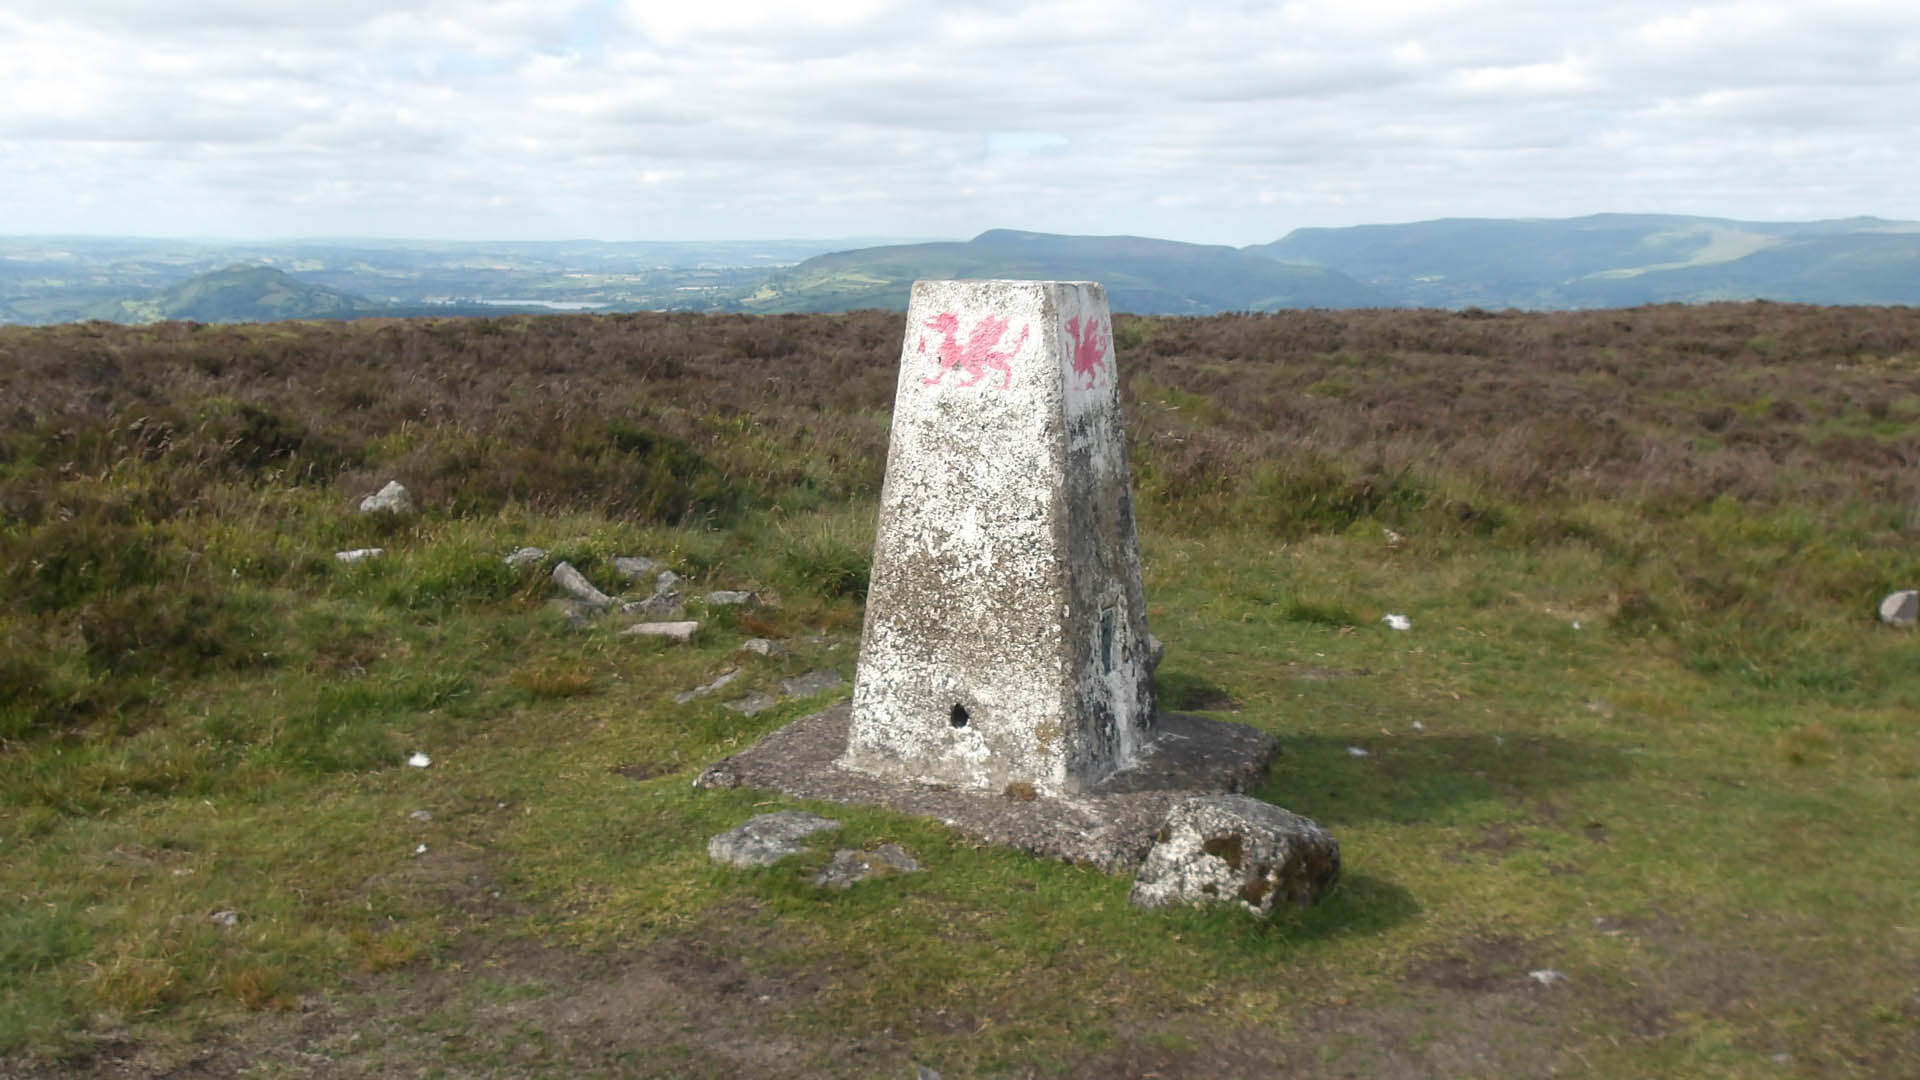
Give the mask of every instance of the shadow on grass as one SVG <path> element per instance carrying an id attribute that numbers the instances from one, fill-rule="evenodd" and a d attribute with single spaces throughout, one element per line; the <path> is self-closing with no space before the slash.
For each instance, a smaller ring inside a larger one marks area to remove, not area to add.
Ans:
<path id="1" fill-rule="evenodd" d="M 1349 737 L 1299 736 L 1281 738 L 1282 749 L 1257 796 L 1330 825 L 1367 820 L 1414 824 L 1445 818 L 1450 807 L 1483 800 L 1514 801 L 1542 797 L 1583 784 L 1622 778 L 1630 771 L 1629 757 L 1619 751 L 1551 735 L 1425 735 Z"/>

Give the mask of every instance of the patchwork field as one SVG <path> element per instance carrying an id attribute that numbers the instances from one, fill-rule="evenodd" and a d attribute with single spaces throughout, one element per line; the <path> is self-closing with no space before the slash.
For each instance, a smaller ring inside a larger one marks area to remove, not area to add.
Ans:
<path id="1" fill-rule="evenodd" d="M 1395 310 L 1116 320 L 1163 703 L 1270 730 L 1285 747 L 1259 797 L 1319 820 L 1341 839 L 1345 876 L 1324 904 L 1261 925 L 1234 911 L 1137 911 L 1125 877 L 977 846 L 923 820 L 690 786 L 701 767 L 847 692 L 782 688 L 783 679 L 853 669 L 902 328 L 900 316 L 559 316 L 222 326 L 0 328 L 0 1073 L 27 1076 L 903 1076 L 1309 1076 L 1884 1076 L 1920 1073 L 1920 642 L 1874 617 L 1883 594 L 1920 585 L 1920 310 L 1733 304 L 1547 314 Z M 650 556 L 677 573 L 698 631 L 686 645 L 621 635 L 631 616 L 566 619 L 547 574 L 561 559 L 632 600 L 655 589 L 615 573 L 616 556 Z M 844 822 L 808 854 L 757 872 L 709 862 L 706 838 L 762 811 L 798 806 Z M 836 848 L 899 843 L 924 869 L 824 891 L 810 881 Z M 394 478 L 412 490 L 416 513 L 361 515 L 358 500 Z M 754 606 L 703 606 L 718 589 L 754 591 Z M 775 703 L 749 717 L 726 706 L 756 692 Z M 549 555 L 514 568 L 503 556 L 531 544 Z M 724 690 L 675 702 L 733 668 Z"/>

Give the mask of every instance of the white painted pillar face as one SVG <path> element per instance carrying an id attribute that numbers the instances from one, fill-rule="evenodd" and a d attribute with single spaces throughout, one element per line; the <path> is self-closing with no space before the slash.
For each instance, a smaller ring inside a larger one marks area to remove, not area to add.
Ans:
<path id="1" fill-rule="evenodd" d="M 1144 611 L 1108 309 L 1103 288 L 1089 283 L 946 281 L 916 283 L 910 302 L 845 765 L 867 771 L 988 788 L 1027 782 L 1044 791 L 1079 791 L 1133 761 L 1153 721 Z"/>

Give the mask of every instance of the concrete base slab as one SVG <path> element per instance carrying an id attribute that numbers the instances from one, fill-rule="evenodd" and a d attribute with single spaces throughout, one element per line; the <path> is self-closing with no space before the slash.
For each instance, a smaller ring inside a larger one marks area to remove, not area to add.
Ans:
<path id="1" fill-rule="evenodd" d="M 939 783 L 879 777 L 845 769 L 837 763 L 847 745 L 850 705 L 799 719 L 707 769 L 694 782 L 699 788 L 766 788 L 799 798 L 878 807 L 941 821 L 965 835 L 1038 855 L 1094 865 L 1110 872 L 1131 871 L 1142 861 L 1174 804 L 1197 795 L 1246 792 L 1262 779 L 1280 747 L 1275 737 L 1240 724 L 1185 714 L 1159 714 L 1155 740 L 1140 766 L 1114 776 L 1090 793 L 1060 798 L 1038 795 L 1022 784 L 1003 792 L 963 789 Z"/>

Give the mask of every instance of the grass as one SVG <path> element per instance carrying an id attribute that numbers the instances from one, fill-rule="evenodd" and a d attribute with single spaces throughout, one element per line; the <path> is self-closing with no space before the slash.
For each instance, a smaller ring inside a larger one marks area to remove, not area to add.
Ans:
<path id="1" fill-rule="evenodd" d="M 1920 323 L 1912 314 L 1751 306 L 1543 316 L 1291 312 L 1271 319 L 1123 320 L 1150 623 L 1168 645 L 1163 696 L 1275 732 L 1285 751 L 1258 795 L 1323 822 L 1341 839 L 1346 877 L 1325 904 L 1260 925 L 1231 912 L 1134 910 L 1124 879 L 976 845 L 927 821 L 835 806 L 842 829 L 801 857 L 747 874 L 711 865 L 704 839 L 785 799 L 691 788 L 693 774 L 819 702 L 740 717 L 721 701 L 818 667 L 853 673 L 897 328 L 880 315 L 797 320 L 512 318 L 473 323 L 0 331 L 23 412 L 4 429 L 0 680 L 0 1063 L 27 1074 L 202 1071 L 304 1076 L 316 1054 L 367 1076 L 438 1061 L 449 1074 L 890 1074 L 924 1062 L 950 1075 L 1540 1075 L 1778 1075 L 1870 1075 L 1909 1073 L 1920 1056 L 1912 805 L 1920 763 L 1913 635 L 1873 621 L 1878 596 L 1920 575 L 1906 523 L 1916 493 L 1897 426 L 1920 399 L 1908 366 L 1834 359 L 1911 354 Z M 691 590 L 748 588 L 764 605 L 716 612 L 688 647 L 619 637 L 611 620 L 577 631 L 548 611 L 543 566 L 508 570 L 500 556 L 533 543 L 613 589 L 616 554 L 666 559 Z M 927 868 L 830 894 L 808 882 L 833 848 L 900 842 Z M 421 514 L 387 521 L 350 511 L 391 473 L 416 485 Z M 1577 385 L 1588 419 L 1532 424 L 1536 409 Z M 738 666 L 726 693 L 677 705 L 673 695 Z M 446 371 L 477 404 L 456 409 L 424 372 Z M 1888 451 L 1819 457 L 1837 433 Z M 747 636 L 783 639 L 786 656 L 736 653 Z M 1698 413 L 1732 402 L 1705 448 Z M 348 566 L 331 552 L 365 545 L 388 555 Z"/>

